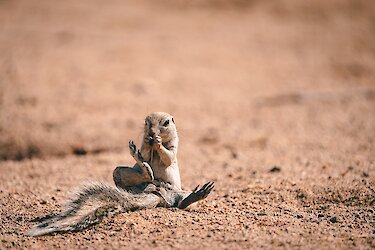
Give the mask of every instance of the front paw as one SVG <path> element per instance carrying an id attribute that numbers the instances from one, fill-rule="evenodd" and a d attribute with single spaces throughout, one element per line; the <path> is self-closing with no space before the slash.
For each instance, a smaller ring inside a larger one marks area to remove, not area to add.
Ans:
<path id="1" fill-rule="evenodd" d="M 162 140 L 160 136 L 155 136 L 153 147 L 154 150 L 159 150 L 162 146 Z"/>

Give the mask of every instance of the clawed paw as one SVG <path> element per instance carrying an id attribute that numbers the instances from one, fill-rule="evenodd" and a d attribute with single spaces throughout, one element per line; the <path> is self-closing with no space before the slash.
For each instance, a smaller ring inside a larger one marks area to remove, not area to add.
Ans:
<path id="1" fill-rule="evenodd" d="M 155 137 L 153 145 L 154 150 L 157 150 L 161 148 L 162 144 L 162 140 L 160 136 L 155 136 Z"/>
<path id="2" fill-rule="evenodd" d="M 213 189 L 214 187 L 214 182 L 209 182 L 205 184 L 200 188 L 199 185 L 184 199 L 178 204 L 178 207 L 182 209 L 186 208 L 187 207 L 191 204 L 195 202 L 199 201 L 207 197 Z"/>
<path id="3" fill-rule="evenodd" d="M 195 194 L 199 200 L 202 199 L 206 198 L 210 193 L 213 190 L 214 186 L 214 182 L 209 182 L 205 184 L 200 188 L 199 189 L 199 184 L 192 192 L 192 194 Z"/>

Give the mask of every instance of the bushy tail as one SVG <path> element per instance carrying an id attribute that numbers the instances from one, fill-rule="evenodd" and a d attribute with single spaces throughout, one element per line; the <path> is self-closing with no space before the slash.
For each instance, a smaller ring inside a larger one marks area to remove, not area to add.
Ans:
<path id="1" fill-rule="evenodd" d="M 149 208 L 156 207 L 161 199 L 158 196 L 153 194 L 132 194 L 127 192 L 103 183 L 89 183 L 78 190 L 73 198 L 68 202 L 64 211 L 59 214 L 48 219 L 40 224 L 33 227 L 27 234 L 30 236 L 37 236 L 54 233 L 55 232 L 78 231 L 100 222 L 106 216 L 116 214 L 120 212 L 134 210 L 144 208 Z"/>

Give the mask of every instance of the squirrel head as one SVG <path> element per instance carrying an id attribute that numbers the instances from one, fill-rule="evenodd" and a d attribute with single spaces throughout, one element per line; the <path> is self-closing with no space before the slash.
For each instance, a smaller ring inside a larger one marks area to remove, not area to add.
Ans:
<path id="1" fill-rule="evenodd" d="M 177 131 L 174 120 L 173 116 L 167 113 L 163 112 L 154 112 L 149 115 L 145 118 L 144 135 L 146 137 L 150 137 L 150 144 L 153 144 L 153 142 L 156 136 L 160 136 L 162 140 L 163 143 L 168 142 L 175 138 L 177 138 Z"/>

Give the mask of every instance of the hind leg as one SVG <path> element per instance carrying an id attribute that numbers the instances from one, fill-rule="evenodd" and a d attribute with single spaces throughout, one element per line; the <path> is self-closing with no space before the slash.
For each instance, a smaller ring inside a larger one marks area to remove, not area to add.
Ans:
<path id="1" fill-rule="evenodd" d="M 131 156 L 133 157 L 136 162 L 136 164 L 140 167 L 142 172 L 146 174 L 148 174 L 148 176 L 151 180 L 151 183 L 154 179 L 154 177 L 152 169 L 150 166 L 143 158 L 140 151 L 138 150 L 137 150 L 136 146 L 133 141 L 129 141 L 129 147 Z"/>
<path id="2" fill-rule="evenodd" d="M 113 178 L 116 186 L 120 188 L 125 189 L 126 187 L 135 186 L 143 183 L 152 182 L 153 180 L 153 175 L 151 167 L 147 163 L 146 170 L 137 165 L 133 166 L 135 167 L 120 166 L 116 167 L 116 168 L 113 173 Z M 151 174 L 150 176 L 150 172 L 151 170 Z"/>
<path id="3" fill-rule="evenodd" d="M 152 169 L 148 163 L 144 161 L 139 150 L 137 150 L 136 146 L 133 141 L 129 141 L 129 145 L 130 153 L 136 162 L 136 164 L 134 167 L 120 166 L 116 167 L 113 173 L 113 178 L 115 183 L 117 187 L 124 189 L 128 187 L 135 186 L 143 183 L 152 182 L 154 179 L 154 177 Z"/>

